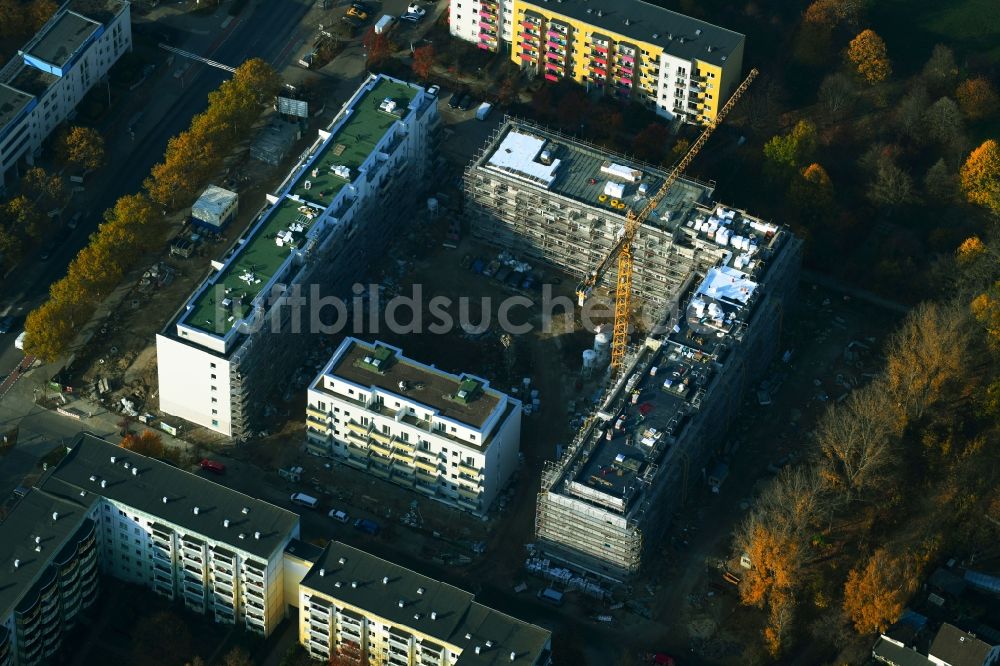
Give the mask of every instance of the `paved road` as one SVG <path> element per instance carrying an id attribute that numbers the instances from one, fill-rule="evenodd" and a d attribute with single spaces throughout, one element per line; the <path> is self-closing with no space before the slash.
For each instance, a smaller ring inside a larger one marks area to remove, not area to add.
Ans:
<path id="1" fill-rule="evenodd" d="M 192 63 L 181 80 L 172 76 L 182 63 L 175 62 L 172 70 L 160 72 L 135 93 L 120 100 L 107 122 L 109 164 L 94 176 L 82 198 L 86 213 L 77 230 L 69 231 L 48 261 L 28 260 L 3 282 L 3 307 L 19 318 L 19 327 L 27 313 L 45 299 L 50 284 L 63 276 L 70 261 L 85 244 L 89 235 L 95 231 L 101 215 L 121 195 L 138 191 L 153 164 L 161 159 L 169 139 L 189 126 L 192 117 L 207 107 L 207 94 L 229 76 L 227 72 L 197 63 Z M 294 50 L 289 45 L 299 40 L 300 23 L 313 3 L 308 0 L 284 0 L 252 3 L 226 29 L 191 31 L 179 46 L 234 67 L 250 57 L 262 57 L 281 69 Z M 0 337 L 0 373 L 7 374 L 21 360 L 22 354 L 12 346 L 19 329 Z M 144 114 L 136 126 L 134 141 L 121 129 L 138 110 Z M 218 14 L 212 21 L 217 27 L 224 15 Z M 156 25 L 155 30 L 171 34 L 169 30 Z"/>

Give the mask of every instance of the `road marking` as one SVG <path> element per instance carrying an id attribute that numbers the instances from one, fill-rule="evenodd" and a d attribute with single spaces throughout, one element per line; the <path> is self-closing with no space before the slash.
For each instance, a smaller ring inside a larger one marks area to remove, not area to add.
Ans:
<path id="1" fill-rule="evenodd" d="M 11 372 L 0 385 L 0 399 L 2 399 L 11 389 L 18 380 L 31 366 L 35 360 L 35 356 L 25 356 L 22 360 Z"/>

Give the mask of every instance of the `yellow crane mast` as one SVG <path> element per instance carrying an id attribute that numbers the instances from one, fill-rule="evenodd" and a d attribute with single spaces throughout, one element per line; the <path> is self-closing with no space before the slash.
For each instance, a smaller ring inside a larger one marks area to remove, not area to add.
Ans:
<path id="1" fill-rule="evenodd" d="M 713 132 L 725 118 L 759 73 L 757 69 L 752 69 L 744 81 L 739 85 L 726 103 L 698 137 L 681 160 L 675 165 L 659 189 L 649 199 L 639 213 L 630 208 L 627 212 L 623 234 L 600 264 L 577 288 L 577 296 L 581 306 L 595 285 L 599 282 L 610 265 L 616 258 L 618 262 L 613 337 L 611 351 L 611 367 L 614 372 L 620 371 L 625 354 L 631 307 L 633 267 L 633 252 L 632 243 L 641 224 L 655 209 L 704 145 Z"/>

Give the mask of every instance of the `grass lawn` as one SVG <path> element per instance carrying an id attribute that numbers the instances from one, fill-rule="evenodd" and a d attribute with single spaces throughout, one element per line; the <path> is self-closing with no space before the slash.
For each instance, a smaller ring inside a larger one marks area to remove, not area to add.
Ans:
<path id="1" fill-rule="evenodd" d="M 955 50 L 960 64 L 967 58 L 985 59 L 994 64 L 1000 64 L 1000 13 L 995 0 L 882 0 L 871 9 L 875 29 L 886 40 L 890 55 L 901 74 L 919 69 L 929 56 L 933 45 L 943 43 Z"/>

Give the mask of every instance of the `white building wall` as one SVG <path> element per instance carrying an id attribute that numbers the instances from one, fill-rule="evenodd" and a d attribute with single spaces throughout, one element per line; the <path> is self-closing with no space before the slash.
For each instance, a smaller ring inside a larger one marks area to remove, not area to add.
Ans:
<path id="1" fill-rule="evenodd" d="M 176 416 L 226 435 L 231 433 L 230 365 L 228 360 L 211 353 L 205 349 L 157 334 L 157 358 L 160 411 Z"/>
<path id="2" fill-rule="evenodd" d="M 694 69 L 694 64 L 687 60 L 673 56 L 664 52 L 660 58 L 656 97 L 657 101 L 656 111 L 658 115 L 671 119 L 686 112 L 689 92 L 689 78 Z"/>

